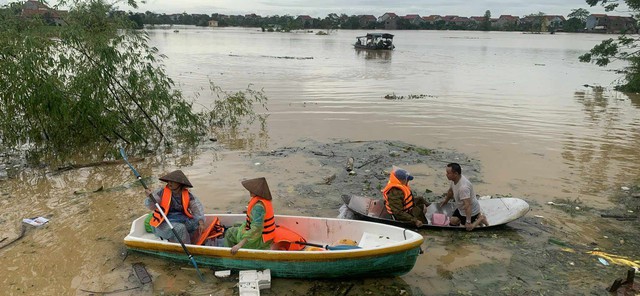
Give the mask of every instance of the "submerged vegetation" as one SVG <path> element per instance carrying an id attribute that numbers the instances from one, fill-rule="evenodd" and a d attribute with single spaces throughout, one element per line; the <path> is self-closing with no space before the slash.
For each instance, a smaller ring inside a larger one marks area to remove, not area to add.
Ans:
<path id="1" fill-rule="evenodd" d="M 36 159 L 48 156 L 60 161 L 77 154 L 95 154 L 96 147 L 114 147 L 124 145 L 139 149 L 151 149 L 174 144 L 194 144 L 209 131 L 210 126 L 236 126 L 261 117 L 254 114 L 253 102 L 265 105 L 267 99 L 262 91 L 250 90 L 228 93 L 216 87 L 211 89 L 219 97 L 211 110 L 199 113 L 193 111 L 191 102 L 185 99 L 167 74 L 162 63 L 163 57 L 156 48 L 149 46 L 146 32 L 133 29 L 135 25 L 125 14 L 117 13 L 114 6 L 102 0 L 73 0 L 60 3 L 69 7 L 68 13 L 61 14 L 62 26 L 52 26 L 46 17 L 22 17 L 22 3 L 10 3 L 0 10 L 0 71 L 0 145 L 4 151 L 22 151 Z M 135 1 L 128 1 L 128 5 L 136 6 Z"/>

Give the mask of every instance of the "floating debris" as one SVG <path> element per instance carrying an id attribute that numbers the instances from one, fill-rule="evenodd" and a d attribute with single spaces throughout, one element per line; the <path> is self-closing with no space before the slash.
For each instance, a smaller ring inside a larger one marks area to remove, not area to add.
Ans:
<path id="1" fill-rule="evenodd" d="M 604 258 L 599 257 L 598 260 L 599 262 L 606 266 L 610 265 L 609 264 Z"/>
<path id="2" fill-rule="evenodd" d="M 412 100 L 417 99 L 432 98 L 436 98 L 436 96 L 424 94 L 410 94 L 406 96 L 399 96 L 394 93 L 392 94 L 388 94 L 384 96 L 385 99 L 390 100 L 405 100 L 403 99 Z"/>
<path id="3" fill-rule="evenodd" d="M 43 225 L 50 221 L 49 220 L 49 219 L 42 217 L 36 217 L 32 218 L 27 218 L 23 219 L 23 223 L 38 227 Z"/>
<path id="4" fill-rule="evenodd" d="M 144 264 L 139 262 L 138 263 L 134 263 L 132 266 L 136 276 L 140 281 L 142 285 L 152 282 L 151 276 L 147 271 Z"/>

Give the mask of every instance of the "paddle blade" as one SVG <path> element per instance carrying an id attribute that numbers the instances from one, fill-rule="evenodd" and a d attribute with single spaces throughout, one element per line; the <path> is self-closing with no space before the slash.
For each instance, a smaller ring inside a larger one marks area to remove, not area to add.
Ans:
<path id="1" fill-rule="evenodd" d="M 192 256 L 190 256 L 190 259 L 199 277 L 202 282 L 205 282 L 205 280 L 198 267 L 197 264 Z"/>

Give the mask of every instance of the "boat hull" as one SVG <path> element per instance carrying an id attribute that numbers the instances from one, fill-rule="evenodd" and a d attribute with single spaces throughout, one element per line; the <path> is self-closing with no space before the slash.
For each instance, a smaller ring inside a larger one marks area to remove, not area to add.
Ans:
<path id="1" fill-rule="evenodd" d="M 386 225 L 387 229 L 375 226 L 382 224 L 360 221 L 290 216 L 276 216 L 276 224 L 284 225 L 301 234 L 309 242 L 325 244 L 337 238 L 354 238 L 359 239 L 363 232 L 383 234 L 392 240 L 382 246 L 350 250 L 299 251 L 257 250 L 242 249 L 235 255 L 230 255 L 230 248 L 222 247 L 187 245 L 188 249 L 199 266 L 207 266 L 215 269 L 252 270 L 270 269 L 271 275 L 275 277 L 292 278 L 347 278 L 397 276 L 409 272 L 413 267 L 421 251 L 422 235 L 409 230 Z M 188 264 L 189 259 L 179 244 L 159 240 L 151 234 L 141 233 L 140 224 L 144 216 L 133 222 L 131 232 L 125 239 L 126 246 L 131 250 L 163 258 Z M 225 225 L 243 220 L 245 215 L 217 215 Z"/>
<path id="2" fill-rule="evenodd" d="M 356 218 L 363 220 L 372 222 L 383 223 L 400 227 L 415 228 L 414 223 L 394 220 L 387 214 L 383 199 L 377 199 L 363 196 L 353 195 L 343 195 L 342 198 L 347 207 L 353 212 Z M 478 228 L 489 228 L 503 225 L 524 216 L 529 210 L 529 205 L 524 200 L 517 198 L 496 198 L 492 199 L 479 200 L 480 206 L 489 223 L 489 226 Z M 444 207 L 440 207 L 438 203 L 432 203 L 427 209 L 425 215 L 430 222 L 433 213 L 441 213 L 450 217 L 455 210 L 454 202 L 449 202 Z M 465 229 L 465 226 L 434 225 L 430 224 L 425 224 L 420 228 L 436 228 L 459 229 Z"/>
<path id="3" fill-rule="evenodd" d="M 393 48 L 381 48 L 373 46 L 361 45 L 355 44 L 354 47 L 356 49 L 365 50 L 384 51 L 393 51 L 395 47 L 394 45 Z"/>

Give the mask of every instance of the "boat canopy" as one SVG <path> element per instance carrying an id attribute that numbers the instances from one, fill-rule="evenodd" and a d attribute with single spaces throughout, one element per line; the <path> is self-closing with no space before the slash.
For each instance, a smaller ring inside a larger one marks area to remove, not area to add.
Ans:
<path id="1" fill-rule="evenodd" d="M 396 47 L 393 44 L 393 39 L 394 35 L 387 33 L 368 33 L 364 36 L 360 36 L 356 37 L 356 42 L 354 45 L 355 48 L 360 49 L 387 50 L 392 50 Z"/>
<path id="2" fill-rule="evenodd" d="M 367 33 L 367 35 L 365 36 L 360 36 L 356 38 L 368 38 L 372 39 L 379 38 L 389 39 L 393 39 L 394 35 L 393 34 L 385 33 Z"/>

